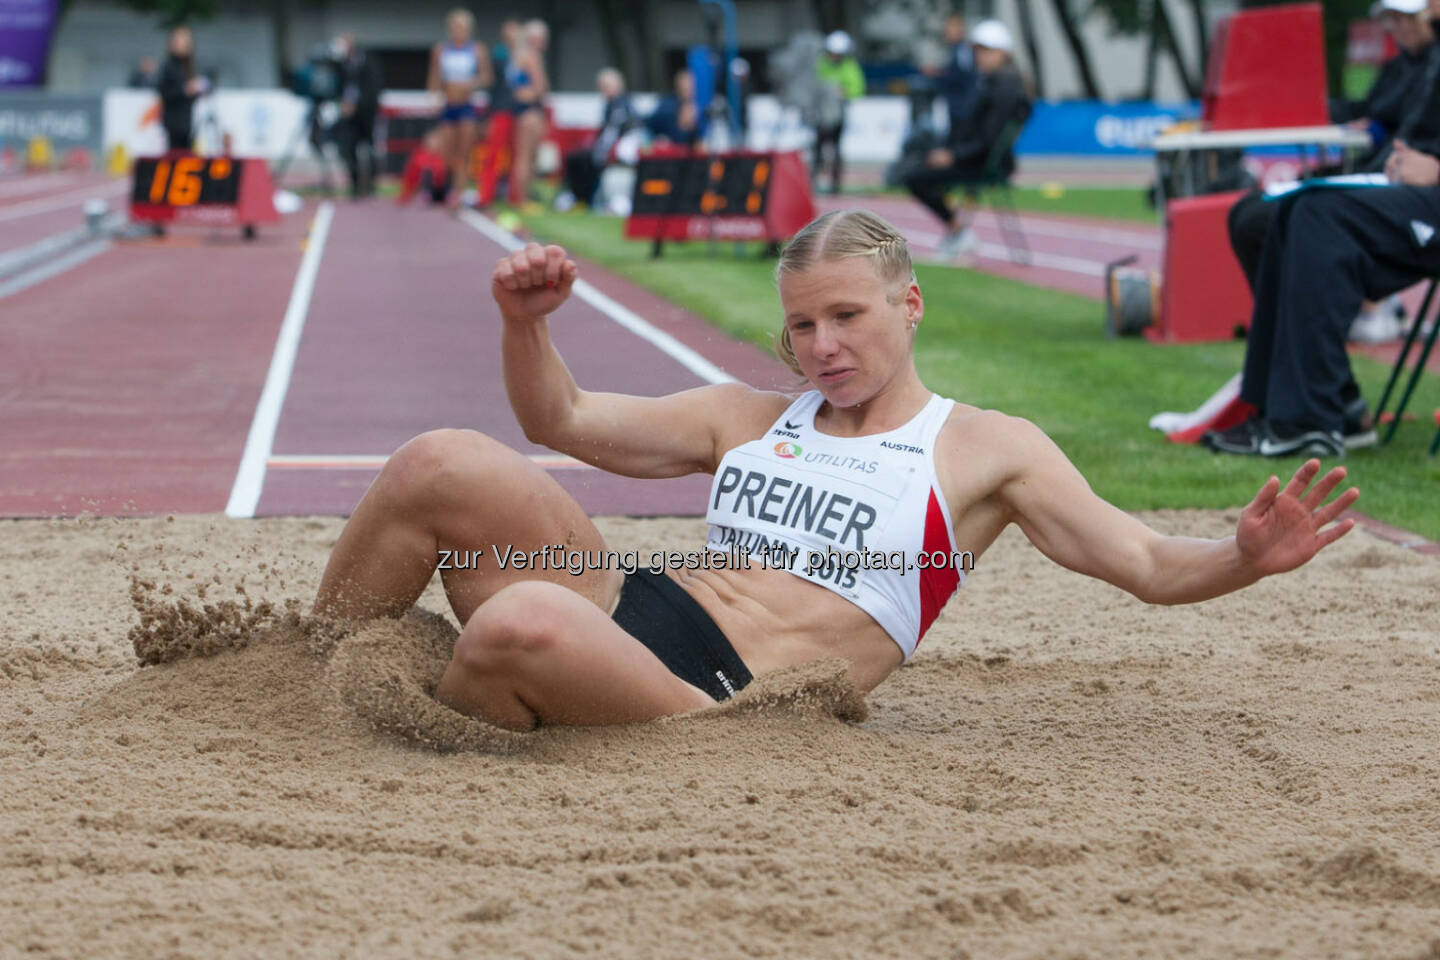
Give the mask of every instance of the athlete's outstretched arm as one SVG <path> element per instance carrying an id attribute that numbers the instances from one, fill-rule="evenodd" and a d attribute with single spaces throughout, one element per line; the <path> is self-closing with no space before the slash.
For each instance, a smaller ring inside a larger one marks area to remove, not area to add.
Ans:
<path id="1" fill-rule="evenodd" d="M 512 408 L 528 439 L 613 472 L 639 477 L 668 477 L 713 470 L 720 458 L 752 421 L 768 425 L 786 405 L 784 398 L 735 383 L 706 386 L 663 397 L 653 398 L 581 390 L 550 340 L 547 317 L 569 298 L 578 271 L 560 246 L 543 247 L 533 243 L 499 261 L 492 277 L 492 292 L 503 317 L 502 351 L 506 386 Z"/>
<path id="2" fill-rule="evenodd" d="M 488 89 L 494 84 L 494 77 L 492 63 L 487 49 L 484 44 L 477 43 L 474 45 L 478 68 L 474 86 L 475 90 Z"/>
<path id="3" fill-rule="evenodd" d="M 1008 417 L 1007 469 L 999 492 L 1026 536 L 1047 556 L 1070 569 L 1107 581 L 1148 602 L 1170 604 L 1202 601 L 1247 586 L 1263 577 L 1297 568 L 1354 527 L 1354 520 L 1331 523 L 1360 496 L 1358 488 L 1349 488 L 1328 504 L 1324 502 L 1345 478 L 1344 467 L 1337 467 L 1315 482 L 1321 466 L 1318 460 L 1306 461 L 1283 488 L 1278 478 L 1271 477 L 1243 512 L 1235 535 L 1219 540 L 1164 536 L 1095 495 L 1078 471 L 1043 431 L 1026 421 Z"/>
<path id="4" fill-rule="evenodd" d="M 434 92 L 441 92 L 441 77 L 439 63 L 441 45 L 437 44 L 432 48 L 427 76 L 427 90 Z"/>

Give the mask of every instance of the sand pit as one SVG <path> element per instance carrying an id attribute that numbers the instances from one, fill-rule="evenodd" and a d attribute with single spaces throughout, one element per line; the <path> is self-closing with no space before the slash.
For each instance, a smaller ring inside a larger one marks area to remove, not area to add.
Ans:
<path id="1" fill-rule="evenodd" d="M 988 552 L 911 662 L 860 704 L 827 663 L 759 683 L 740 704 L 706 715 L 626 728 L 509 734 L 461 719 L 426 697 L 454 632 L 444 617 L 421 615 L 344 634 L 302 617 L 340 520 L 161 519 L 3 522 L 0 558 L 7 599 L 0 643 L 0 955 L 76 956 L 959 957 L 1118 958 L 1155 956 L 1440 959 L 1440 564 L 1355 532 L 1302 572 L 1196 608 L 1153 608 L 1051 565 L 1014 533 Z M 701 522 L 608 520 L 600 526 L 617 549 L 695 545 Z M 1146 518 L 1161 529 L 1206 535 L 1228 532 L 1233 516 L 1172 512 Z M 435 585 L 421 605 L 446 610 Z"/>

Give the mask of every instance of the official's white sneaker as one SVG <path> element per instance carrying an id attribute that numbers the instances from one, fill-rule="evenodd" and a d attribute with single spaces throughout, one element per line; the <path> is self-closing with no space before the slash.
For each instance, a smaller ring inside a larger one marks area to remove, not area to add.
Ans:
<path id="1" fill-rule="evenodd" d="M 1393 310 L 1388 304 L 1382 303 L 1373 311 L 1362 312 L 1353 322 L 1348 337 L 1350 341 L 1364 343 L 1384 343 L 1394 341 L 1402 336 L 1403 329 Z"/>
<path id="2" fill-rule="evenodd" d="M 967 227 L 958 231 L 947 232 L 937 248 L 937 254 L 941 259 L 950 260 L 971 252 L 978 247 L 979 241 L 972 228 Z"/>

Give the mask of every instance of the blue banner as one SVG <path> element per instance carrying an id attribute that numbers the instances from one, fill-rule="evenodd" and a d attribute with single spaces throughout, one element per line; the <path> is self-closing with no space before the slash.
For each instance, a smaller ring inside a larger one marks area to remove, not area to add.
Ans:
<path id="1" fill-rule="evenodd" d="M 1196 118 L 1199 112 L 1199 103 L 1163 105 L 1149 102 L 1104 103 L 1097 101 L 1054 102 L 1038 101 L 1026 126 L 1016 145 L 1017 154 L 1060 154 L 1106 156 L 1135 156 L 1152 154 L 1149 145 L 1154 137 L 1176 122 Z"/>
<path id="2" fill-rule="evenodd" d="M 58 16 L 58 0 L 0 0 L 0 87 L 37 87 L 43 85 L 52 35 Z"/>

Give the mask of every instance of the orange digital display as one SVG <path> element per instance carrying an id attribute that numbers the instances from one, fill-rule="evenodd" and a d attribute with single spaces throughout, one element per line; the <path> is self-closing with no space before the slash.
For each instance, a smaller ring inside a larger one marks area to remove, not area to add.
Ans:
<path id="1" fill-rule="evenodd" d="M 132 202 L 173 207 L 188 207 L 198 205 L 235 205 L 239 195 L 240 168 L 226 157 L 208 158 L 184 155 L 174 157 L 142 158 L 136 161 L 135 168 Z"/>
<path id="2" fill-rule="evenodd" d="M 660 256 L 665 242 L 716 241 L 764 241 L 772 246 L 792 236 L 816 215 L 806 163 L 798 151 L 769 152 L 744 150 L 703 154 L 660 149 L 638 161 L 630 215 L 625 219 L 625 238 L 653 240 L 652 257 Z"/>
<path id="3" fill-rule="evenodd" d="M 762 154 L 725 156 L 643 157 L 637 169 L 638 187 L 632 206 L 636 215 L 702 215 L 761 216 L 765 211 L 771 164 Z"/>

